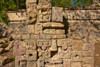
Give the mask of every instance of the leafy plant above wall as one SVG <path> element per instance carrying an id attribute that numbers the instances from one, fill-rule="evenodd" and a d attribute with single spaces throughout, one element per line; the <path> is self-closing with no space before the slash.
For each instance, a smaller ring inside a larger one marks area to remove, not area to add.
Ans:
<path id="1" fill-rule="evenodd" d="M 82 6 L 87 6 L 91 4 L 92 2 L 92 0 L 51 0 L 51 2 L 53 6 L 64 7 L 69 7 Z"/>
<path id="2" fill-rule="evenodd" d="M 20 9 L 25 9 L 26 5 L 25 4 L 25 0 L 0 0 L 0 22 L 2 22 L 6 24 L 8 24 L 9 20 L 8 22 L 8 18 L 6 14 L 7 11 L 12 11 Z M 20 8 L 19 9 L 19 7 L 20 7 Z"/>

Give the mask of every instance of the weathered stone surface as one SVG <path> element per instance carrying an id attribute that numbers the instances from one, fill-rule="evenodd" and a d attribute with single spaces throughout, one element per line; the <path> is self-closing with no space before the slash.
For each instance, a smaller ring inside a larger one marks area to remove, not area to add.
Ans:
<path id="1" fill-rule="evenodd" d="M 43 23 L 43 27 L 53 27 L 64 28 L 64 24 L 63 23 L 53 22 L 46 22 L 48 23 Z"/>
<path id="2" fill-rule="evenodd" d="M 71 67 L 82 67 L 82 63 L 80 62 L 72 62 L 71 65 Z"/>
<path id="3" fill-rule="evenodd" d="M 81 41 L 73 40 L 72 50 L 79 51 L 81 51 L 83 46 L 83 42 Z"/>
<path id="4" fill-rule="evenodd" d="M 28 34 L 24 34 L 20 37 L 23 39 L 30 39 L 30 34 L 26 33 Z"/>
<path id="5" fill-rule="evenodd" d="M 94 53 L 90 51 L 83 51 L 83 57 L 93 57 L 94 55 Z"/>
<path id="6" fill-rule="evenodd" d="M 51 8 L 51 3 L 40 3 L 37 5 L 37 9 L 39 9 L 39 10 L 48 9 L 49 8 L 50 9 Z M 41 0 L 41 1 L 44 1 L 44 0 Z M 40 1 L 40 0 L 39 0 Z"/>
<path id="7" fill-rule="evenodd" d="M 71 54 L 71 59 L 74 61 L 82 61 L 83 60 L 82 55 L 82 51 L 72 51 Z"/>
<path id="8" fill-rule="evenodd" d="M 62 64 L 64 62 L 60 59 L 56 59 L 53 58 L 45 60 L 45 62 L 49 63 L 50 64 Z"/>
<path id="9" fill-rule="evenodd" d="M 27 27 L 27 31 L 30 33 L 35 33 L 35 29 L 34 25 L 28 25 Z"/>
<path id="10" fill-rule="evenodd" d="M 56 32 L 56 34 L 65 34 L 65 30 L 59 29 L 57 29 Z"/>
<path id="11" fill-rule="evenodd" d="M 27 61 L 27 67 L 37 67 L 37 65 L 35 61 Z"/>
<path id="12" fill-rule="evenodd" d="M 94 58 L 92 57 L 84 57 L 83 60 L 84 65 L 85 64 L 89 64 L 94 65 Z"/>
<path id="13" fill-rule="evenodd" d="M 7 61 L 7 57 L 5 55 L 4 57 L 0 56 L 0 66 L 2 67 L 2 66 L 5 61 L 6 59 Z"/>
<path id="14" fill-rule="evenodd" d="M 36 40 L 25 40 L 26 46 L 25 46 L 27 50 L 35 50 L 37 45 L 36 42 Z"/>
<path id="15" fill-rule="evenodd" d="M 61 7 L 52 7 L 52 21 L 56 21 L 63 22 L 63 13 L 62 15 L 63 11 L 63 8 Z"/>
<path id="16" fill-rule="evenodd" d="M 13 47 L 14 55 L 16 55 L 16 56 L 21 56 L 21 55 L 24 55 L 26 53 L 26 48 L 23 45 L 25 45 L 25 43 L 23 43 L 23 41 L 17 41 L 14 43 L 14 48 Z M 24 44 L 22 45 L 22 44 Z"/>
<path id="17" fill-rule="evenodd" d="M 36 67 L 45 67 L 44 63 L 44 59 L 40 58 L 39 57 L 37 64 L 38 62 L 38 66 Z"/>
<path id="18" fill-rule="evenodd" d="M 40 23 L 36 23 L 35 26 L 35 34 L 42 34 L 42 24 Z"/>
<path id="19" fill-rule="evenodd" d="M 33 34 L 31 34 L 31 39 L 39 39 L 39 35 Z"/>
<path id="20" fill-rule="evenodd" d="M 70 39 L 58 39 L 57 42 L 58 46 L 62 46 L 63 47 L 67 46 L 68 47 L 72 45 L 72 40 Z"/>
<path id="21" fill-rule="evenodd" d="M 21 61 L 20 62 L 20 67 L 26 67 L 27 63 L 27 61 L 23 60 Z"/>
<path id="22" fill-rule="evenodd" d="M 39 13 L 38 17 L 38 21 L 41 22 L 50 22 L 51 18 L 51 9 L 47 9 L 45 10 L 39 10 L 39 11 L 38 15 Z"/>
<path id="23" fill-rule="evenodd" d="M 83 64 L 83 67 L 92 67 L 91 64 Z"/>
<path id="24" fill-rule="evenodd" d="M 63 62 L 64 67 L 70 67 L 71 65 L 71 60 L 69 59 L 64 59 Z"/>
<path id="25" fill-rule="evenodd" d="M 53 51 L 57 51 L 57 40 L 53 40 L 52 38 L 52 44 L 50 50 Z"/>
<path id="26" fill-rule="evenodd" d="M 48 34 L 55 34 L 56 33 L 55 29 L 45 29 L 43 32 L 43 33 Z"/>
<path id="27" fill-rule="evenodd" d="M 94 47 L 93 48 L 94 45 L 90 43 L 84 43 L 83 46 L 83 50 L 86 51 L 93 51 Z"/>
<path id="28" fill-rule="evenodd" d="M 35 50 L 27 50 L 26 53 L 26 59 L 29 60 L 37 60 L 37 51 Z"/>
<path id="29" fill-rule="evenodd" d="M 70 59 L 71 57 L 71 48 L 66 49 L 68 50 L 63 50 L 60 48 L 58 48 L 58 57 L 61 59 Z"/>
<path id="30" fill-rule="evenodd" d="M 38 1 L 36 0 L 26 0 L 26 3 L 29 3 L 27 4 L 32 3 L 36 3 Z"/>
<path id="31" fill-rule="evenodd" d="M 3 49 L 4 48 L 0 48 L 0 53 L 2 53 Z"/>
<path id="32" fill-rule="evenodd" d="M 7 51 L 11 49 L 14 45 L 13 46 L 14 42 L 13 41 L 9 43 L 11 44 L 7 45 L 9 46 L 4 49 L 7 50 Z"/>

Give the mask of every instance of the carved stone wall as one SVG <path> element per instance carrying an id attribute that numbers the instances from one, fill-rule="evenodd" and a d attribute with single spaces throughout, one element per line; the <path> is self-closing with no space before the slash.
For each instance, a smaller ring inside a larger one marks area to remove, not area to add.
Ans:
<path id="1" fill-rule="evenodd" d="M 27 16 L 26 23 L 22 23 L 14 24 L 13 23 L 9 24 L 9 29 L 13 31 L 12 35 L 11 33 L 12 38 L 14 38 L 14 46 L 13 50 L 15 57 L 15 67 L 94 67 L 94 44 L 100 37 L 100 29 L 99 24 L 100 26 L 100 19 L 99 21 L 100 15 L 99 16 L 100 11 L 98 8 L 98 10 L 92 9 L 93 10 L 88 9 L 88 10 L 83 9 L 73 10 L 67 9 L 60 7 L 52 7 L 50 2 L 48 1 L 50 0 L 28 0 L 26 1 L 27 11 Z"/>

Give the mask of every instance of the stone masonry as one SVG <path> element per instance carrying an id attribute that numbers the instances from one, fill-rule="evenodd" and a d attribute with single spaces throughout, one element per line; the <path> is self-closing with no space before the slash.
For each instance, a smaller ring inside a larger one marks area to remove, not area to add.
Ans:
<path id="1" fill-rule="evenodd" d="M 11 35 L 14 40 L 13 54 L 15 55 L 15 67 L 94 67 L 94 44 L 100 37 L 100 15 L 100 11 L 99 7 L 96 7 L 98 10 L 95 9 L 95 6 L 91 5 L 93 6 L 93 9 L 88 8 L 76 9 L 70 9 L 59 7 L 52 7 L 52 6 L 49 0 L 26 0 L 26 8 L 27 6 L 26 13 L 26 21 L 23 23 L 13 23 L 9 24 L 9 29 L 14 32 Z"/>

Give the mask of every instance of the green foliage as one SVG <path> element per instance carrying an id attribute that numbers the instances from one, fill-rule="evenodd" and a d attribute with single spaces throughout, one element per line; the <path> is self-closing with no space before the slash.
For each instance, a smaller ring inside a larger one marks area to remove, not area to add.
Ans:
<path id="1" fill-rule="evenodd" d="M 76 2 L 72 0 L 51 0 L 51 2 L 53 6 L 64 7 L 69 7 L 82 6 L 86 6 L 92 3 L 92 0 L 76 0 Z"/>
<path id="2" fill-rule="evenodd" d="M 25 0 L 0 0 L 0 22 L 2 22 L 6 24 L 8 24 L 8 18 L 6 14 L 7 11 L 11 11 L 19 9 L 25 9 L 26 4 L 25 6 Z M 18 8 L 19 5 L 20 8 Z M 18 5 L 18 3 L 19 3 L 19 4 Z"/>

